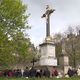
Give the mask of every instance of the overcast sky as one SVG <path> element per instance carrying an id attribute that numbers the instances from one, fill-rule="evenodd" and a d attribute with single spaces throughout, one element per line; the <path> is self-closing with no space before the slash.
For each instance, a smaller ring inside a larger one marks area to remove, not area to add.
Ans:
<path id="1" fill-rule="evenodd" d="M 41 17 L 44 12 L 45 14 L 45 11 L 46 5 L 50 5 L 50 7 L 55 9 L 56 11 L 52 14 L 51 15 L 51 20 L 50 18 L 51 22 L 50 26 L 51 28 L 51 35 L 53 35 L 55 33 L 60 32 L 64 32 L 67 28 L 69 25 L 79 25 L 80 23 L 80 0 L 23 0 L 23 1 L 27 6 L 28 4 L 28 12 L 32 14 L 30 15 L 29 19 L 29 23 L 32 27 L 31 30 L 28 31 L 29 34 L 32 42 L 36 45 L 37 45 L 42 42 L 43 42 L 44 39 L 46 35 L 46 28 L 45 19 L 42 19 Z"/>

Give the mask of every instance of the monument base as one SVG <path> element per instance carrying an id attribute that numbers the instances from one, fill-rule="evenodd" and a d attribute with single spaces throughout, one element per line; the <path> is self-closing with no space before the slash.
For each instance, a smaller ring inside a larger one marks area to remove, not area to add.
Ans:
<path id="1" fill-rule="evenodd" d="M 39 62 L 40 66 L 57 66 L 57 59 L 55 53 L 55 46 L 54 42 L 53 42 L 51 37 L 48 37 L 44 40 L 46 41 L 41 44 L 40 45 L 40 54 L 41 58 L 40 56 L 40 61 Z"/>
<path id="2" fill-rule="evenodd" d="M 57 66 L 57 59 L 52 57 L 41 57 L 40 60 L 40 62 L 39 62 L 41 66 Z"/>

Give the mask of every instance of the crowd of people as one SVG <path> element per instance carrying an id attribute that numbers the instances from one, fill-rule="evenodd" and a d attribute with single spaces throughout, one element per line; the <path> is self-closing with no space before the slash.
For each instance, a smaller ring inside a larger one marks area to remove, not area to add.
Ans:
<path id="1" fill-rule="evenodd" d="M 42 69 L 37 69 L 33 67 L 29 69 L 27 67 L 25 70 L 21 69 L 10 70 L 6 69 L 7 70 L 0 71 L 0 77 L 4 76 L 7 77 L 41 77 L 45 76 L 46 77 L 50 77 L 50 70 L 49 72 L 48 68 Z M 58 74 L 57 70 L 55 70 L 52 72 L 52 76 L 57 76 Z"/>
<path id="2" fill-rule="evenodd" d="M 52 77 L 56 76 L 58 78 L 59 76 L 59 78 L 63 76 L 64 75 L 59 74 L 61 73 L 56 70 L 58 69 L 53 69 L 52 72 L 49 71 L 47 67 L 44 69 L 37 69 L 33 67 L 28 69 L 27 67 L 25 70 L 21 69 L 10 70 L 6 69 L 7 70 L 0 71 L 0 77 L 4 76 L 7 77 L 27 77 L 25 78 L 34 77 L 44 77 L 42 76 L 48 77 L 52 76 Z M 80 76 L 80 67 L 78 70 L 69 68 L 67 73 L 68 77 L 72 77 L 72 76 L 76 75 Z"/>
<path id="3" fill-rule="evenodd" d="M 71 77 L 76 75 L 80 76 L 80 68 L 77 69 L 73 68 L 69 68 L 67 73 L 69 77 Z"/>

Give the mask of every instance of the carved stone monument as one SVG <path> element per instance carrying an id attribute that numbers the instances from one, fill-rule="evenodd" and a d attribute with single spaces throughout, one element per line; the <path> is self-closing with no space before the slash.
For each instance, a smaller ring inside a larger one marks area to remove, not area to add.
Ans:
<path id="1" fill-rule="evenodd" d="M 50 18 L 51 12 L 52 14 L 55 10 L 54 9 L 50 9 L 48 5 L 47 6 L 45 14 L 43 14 L 42 18 L 46 18 L 46 36 L 45 41 L 41 44 L 40 45 L 40 63 L 39 61 L 40 66 L 47 66 L 48 67 L 57 66 L 57 61 L 55 53 L 55 45 L 52 38 L 50 36 Z"/>
<path id="2" fill-rule="evenodd" d="M 60 68 L 63 70 L 64 74 L 67 74 L 69 67 L 69 58 L 65 49 L 65 40 L 62 40 L 62 53 L 59 60 L 60 62 L 59 61 L 60 65 Z"/>

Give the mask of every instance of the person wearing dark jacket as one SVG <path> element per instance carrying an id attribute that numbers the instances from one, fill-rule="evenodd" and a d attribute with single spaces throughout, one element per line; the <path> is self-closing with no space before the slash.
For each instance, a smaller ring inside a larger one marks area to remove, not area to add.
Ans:
<path id="1" fill-rule="evenodd" d="M 32 67 L 29 72 L 29 77 L 36 77 L 36 69 L 33 68 L 35 67 Z"/>
<path id="2" fill-rule="evenodd" d="M 50 77 L 50 72 L 46 66 L 46 70 L 45 68 L 43 76 L 44 75 L 46 77 Z"/>
<path id="3" fill-rule="evenodd" d="M 68 71 L 68 73 L 67 73 L 69 76 L 70 77 L 74 76 L 73 75 L 73 70 L 69 68 Z"/>

